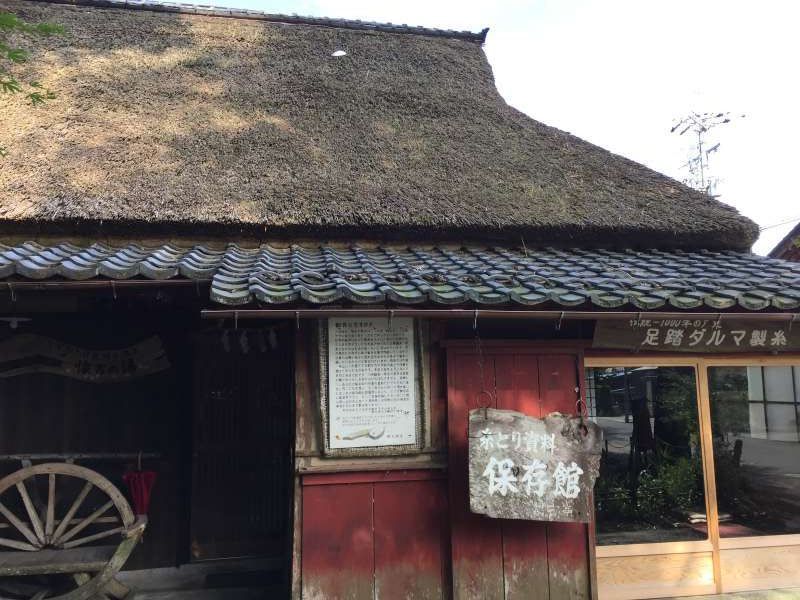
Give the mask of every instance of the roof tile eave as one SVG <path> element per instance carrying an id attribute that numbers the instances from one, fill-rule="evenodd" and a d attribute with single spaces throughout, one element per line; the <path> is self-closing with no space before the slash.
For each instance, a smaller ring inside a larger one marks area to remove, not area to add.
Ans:
<path id="1" fill-rule="evenodd" d="M 31 242 L 0 248 L 0 277 L 12 285 L 26 282 L 148 279 L 154 282 L 180 279 L 210 283 L 210 301 L 219 305 L 323 306 L 342 301 L 356 305 L 402 305 L 479 306 L 503 309 L 610 310 L 633 309 L 644 312 L 674 309 L 683 312 L 742 310 L 746 312 L 787 312 L 800 307 L 800 265 L 747 253 L 722 253 L 643 251 L 513 249 L 467 246 L 459 248 L 419 247 L 371 248 L 356 244 L 348 248 L 293 245 L 289 251 L 264 245 L 244 253 L 232 243 L 226 251 L 212 251 L 200 244 L 183 250 L 167 245 L 145 249 L 133 244 L 90 251 L 98 247 L 57 244 L 49 246 Z M 776 274 L 764 280 L 764 271 L 773 269 Z M 609 260 L 615 263 L 615 271 L 608 272 Z M 697 269 L 703 269 L 703 278 L 696 277 Z"/>

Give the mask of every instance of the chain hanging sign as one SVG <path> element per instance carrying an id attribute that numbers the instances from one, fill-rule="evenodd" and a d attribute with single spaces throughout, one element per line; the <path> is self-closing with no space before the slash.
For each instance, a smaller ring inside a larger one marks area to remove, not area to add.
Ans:
<path id="1" fill-rule="evenodd" d="M 586 522 L 590 521 L 592 490 L 598 474 L 603 431 L 595 424 L 580 417 L 553 413 L 540 420 L 515 411 L 481 408 L 471 410 L 469 420 L 469 472 L 470 506 L 472 512 L 496 518 L 565 522 Z"/>
<path id="2" fill-rule="evenodd" d="M 786 322 L 738 321 L 687 318 L 683 319 L 637 319 L 608 321 L 600 320 L 596 324 L 592 348 L 605 349 L 621 349 L 637 351 L 659 351 L 709 353 L 800 351 L 800 323 L 795 327 Z"/>

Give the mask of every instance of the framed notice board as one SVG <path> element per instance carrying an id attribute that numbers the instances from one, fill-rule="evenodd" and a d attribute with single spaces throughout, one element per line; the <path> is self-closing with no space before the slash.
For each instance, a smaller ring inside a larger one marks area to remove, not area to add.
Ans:
<path id="1" fill-rule="evenodd" d="M 332 318 L 321 321 L 319 333 L 320 371 L 320 403 L 323 427 L 324 453 L 329 456 L 385 456 L 418 453 L 424 445 L 423 418 L 423 392 L 420 333 L 418 323 L 412 318 L 371 318 Z"/>

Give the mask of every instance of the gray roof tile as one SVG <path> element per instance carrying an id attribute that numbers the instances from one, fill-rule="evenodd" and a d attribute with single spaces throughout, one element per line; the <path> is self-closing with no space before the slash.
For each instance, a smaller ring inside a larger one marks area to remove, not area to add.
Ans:
<path id="1" fill-rule="evenodd" d="M 668 307 L 685 310 L 703 309 L 792 310 L 800 308 L 800 264 L 738 252 L 559 249 L 549 248 L 519 251 L 502 248 L 466 247 L 360 247 L 305 246 L 244 248 L 232 243 L 222 251 L 201 245 L 185 248 L 169 244 L 149 248 L 138 244 L 116 247 L 98 243 L 83 247 L 67 243 L 45 246 L 32 241 L 13 246 L 0 245 L 0 279 L 54 279 L 85 280 L 94 278 L 167 280 L 179 278 L 211 282 L 211 301 L 237 307 L 253 303 L 284 305 L 303 302 L 317 306 L 341 301 L 362 304 L 452 304 L 619 308 L 626 306 L 644 311 Z"/>

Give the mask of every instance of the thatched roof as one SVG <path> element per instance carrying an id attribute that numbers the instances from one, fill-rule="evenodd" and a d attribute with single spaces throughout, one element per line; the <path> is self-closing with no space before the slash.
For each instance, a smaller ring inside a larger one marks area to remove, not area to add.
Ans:
<path id="1" fill-rule="evenodd" d="M 748 248 L 756 236 L 756 226 L 731 208 L 651 170 L 528 117 L 508 106 L 496 91 L 490 67 L 480 45 L 481 35 L 326 22 L 304 23 L 302 19 L 225 18 L 166 12 L 0 0 L 0 6 L 30 19 L 61 23 L 69 34 L 45 40 L 28 67 L 31 76 L 58 92 L 57 99 L 35 110 L 6 95 L 0 97 L 0 143 L 12 153 L 0 162 L 0 230 L 7 232 L 199 235 L 244 235 L 263 238 L 300 237 L 504 240 L 508 243 L 674 247 Z"/>

